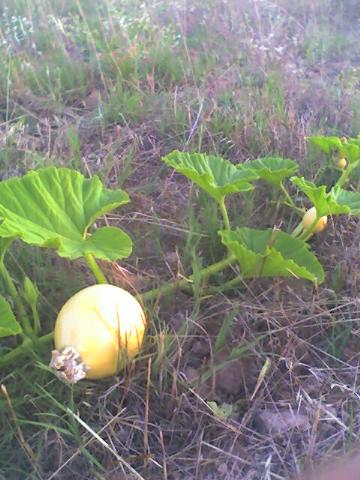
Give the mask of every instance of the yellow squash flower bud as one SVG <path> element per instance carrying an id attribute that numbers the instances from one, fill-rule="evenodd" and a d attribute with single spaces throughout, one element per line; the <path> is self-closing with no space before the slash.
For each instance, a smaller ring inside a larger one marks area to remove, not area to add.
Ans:
<path id="1" fill-rule="evenodd" d="M 302 223 L 305 230 L 309 228 L 314 222 L 316 218 L 317 214 L 316 209 L 315 207 L 312 207 L 304 214 Z M 313 233 L 318 233 L 322 231 L 326 228 L 327 222 L 327 216 L 322 216 L 315 225 L 312 230 Z"/>

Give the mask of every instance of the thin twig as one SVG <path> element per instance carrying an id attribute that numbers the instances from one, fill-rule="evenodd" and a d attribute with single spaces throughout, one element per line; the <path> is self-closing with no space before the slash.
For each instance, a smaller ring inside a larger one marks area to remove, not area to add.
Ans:
<path id="1" fill-rule="evenodd" d="M 114 457 L 134 475 L 137 479 L 142 480 L 146 480 L 127 462 L 111 447 L 92 429 L 76 414 L 69 409 L 66 411 L 71 415 L 89 432 L 98 440 L 100 444 L 104 446 L 107 450 L 111 452 Z"/>
<path id="2" fill-rule="evenodd" d="M 21 447 L 25 452 L 32 466 L 36 472 L 40 475 L 40 471 L 37 465 L 36 461 L 36 457 L 32 449 L 25 439 L 21 429 L 14 409 L 9 395 L 6 386 L 3 384 L 1 384 L 1 392 L 8 406 L 11 418 L 13 421 L 15 426 L 16 434 L 19 443 Z"/>
<path id="3" fill-rule="evenodd" d="M 149 410 L 150 395 L 151 375 L 151 363 L 152 359 L 150 356 L 148 360 L 147 377 L 146 396 L 145 401 L 144 424 L 144 468 L 146 468 L 148 464 L 149 453 L 148 436 L 148 432 Z"/>

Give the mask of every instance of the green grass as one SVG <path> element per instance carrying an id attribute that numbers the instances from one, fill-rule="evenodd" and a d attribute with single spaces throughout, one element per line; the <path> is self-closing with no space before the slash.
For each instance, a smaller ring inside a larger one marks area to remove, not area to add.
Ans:
<path id="1" fill-rule="evenodd" d="M 13 479 L 127 478 L 131 467 L 144 479 L 205 478 L 212 472 L 220 479 L 226 465 L 242 478 L 254 471 L 264 477 L 265 466 L 275 478 L 291 478 L 305 458 L 316 462 L 332 449 L 339 451 L 354 442 L 353 434 L 358 430 L 359 410 L 344 397 L 338 425 L 323 417 L 317 426 L 315 447 L 309 431 L 285 431 L 279 439 L 256 424 L 258 410 L 288 408 L 298 412 L 301 389 L 314 388 L 310 398 L 320 398 L 335 411 L 339 393 L 327 388 L 326 378 L 339 385 L 353 385 L 359 345 L 356 325 L 359 315 L 356 297 L 359 266 L 357 223 L 347 220 L 312 243 L 329 273 L 324 287 L 314 291 L 304 283 L 272 281 L 239 283 L 233 290 L 215 295 L 199 281 L 200 266 L 222 259 L 223 248 L 217 233 L 218 209 L 213 202 L 163 166 L 159 158 L 174 149 L 215 153 L 238 163 L 269 154 L 296 159 L 304 176 L 319 182 L 333 183 L 334 177 L 323 157 L 307 148 L 305 136 L 314 134 L 357 135 L 360 130 L 359 72 L 357 62 L 357 2 L 326 0 L 311 2 L 257 2 L 260 12 L 253 8 L 253 2 L 195 1 L 186 7 L 177 1 L 43 0 L 0 1 L 0 174 L 2 179 L 51 164 L 77 168 L 87 175 L 98 174 L 107 186 L 128 190 L 132 203 L 108 218 L 111 224 L 120 224 L 134 238 L 134 254 L 118 269 L 116 265 L 104 267 L 114 283 L 141 291 L 170 279 L 187 277 L 194 271 L 194 295 L 182 292 L 146 306 L 150 323 L 145 350 L 132 368 L 115 378 L 99 382 L 83 382 L 72 388 L 61 383 L 48 369 L 51 345 L 43 345 L 41 350 L 0 372 L 0 383 L 6 386 L 9 397 L 0 396 L 0 478 Z M 71 264 L 48 253 L 14 244 L 7 262 L 17 286 L 24 273 L 36 283 L 41 293 L 39 308 L 43 332 L 51 332 L 59 307 L 76 291 L 94 281 L 82 261 Z M 271 191 L 262 185 L 257 191 L 228 199 L 228 207 L 236 225 L 268 227 L 282 215 L 284 230 L 297 221 L 281 210 L 275 217 Z M 225 422 L 217 420 L 205 402 L 209 400 L 233 405 L 236 413 Z M 272 360 L 271 368 L 252 398 L 265 357 Z M 10 349 L 14 340 L 0 340 L 0 351 Z M 228 279 L 228 270 L 213 279 L 220 285 Z M 153 359 L 149 385 L 147 369 L 149 358 Z M 303 394 L 304 409 L 313 409 Z M 342 427 L 350 413 L 349 431 Z"/>

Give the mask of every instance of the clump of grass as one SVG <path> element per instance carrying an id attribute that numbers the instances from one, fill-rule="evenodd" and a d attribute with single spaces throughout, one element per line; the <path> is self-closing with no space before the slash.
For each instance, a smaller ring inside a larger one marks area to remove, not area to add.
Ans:
<path id="1" fill-rule="evenodd" d="M 105 124 L 109 125 L 112 124 L 121 124 L 126 125 L 135 122 L 140 119 L 143 113 L 145 98 L 141 92 L 134 88 L 127 88 L 122 82 L 118 82 L 110 94 L 108 101 L 103 106 L 103 117 Z"/>

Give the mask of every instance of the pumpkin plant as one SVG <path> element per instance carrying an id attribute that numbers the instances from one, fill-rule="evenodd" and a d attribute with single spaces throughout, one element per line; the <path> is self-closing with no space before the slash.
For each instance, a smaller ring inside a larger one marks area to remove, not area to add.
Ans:
<path id="1" fill-rule="evenodd" d="M 21 355 L 31 353 L 40 345 L 53 340 L 53 332 L 45 333 L 37 308 L 39 293 L 36 285 L 27 276 L 19 289 L 6 266 L 6 253 L 15 239 L 36 247 L 53 249 L 60 257 L 72 260 L 84 258 L 98 285 L 87 288 L 75 294 L 61 309 L 55 327 L 55 345 L 58 351 L 54 352 L 51 364 L 61 377 L 73 382 L 85 377 L 90 379 L 101 378 L 117 373 L 141 348 L 146 322 L 143 306 L 147 302 L 182 288 L 191 290 L 195 280 L 210 283 L 211 277 L 232 265 L 239 266 L 234 276 L 221 285 L 212 285 L 211 292 L 232 288 L 243 279 L 278 276 L 301 278 L 320 285 L 324 280 L 324 271 L 308 241 L 313 234 L 321 233 L 331 215 L 360 215 L 360 193 L 351 187 L 352 173 L 360 166 L 360 140 L 350 138 L 345 141 L 335 137 L 310 137 L 309 142 L 326 155 L 339 173 L 337 181 L 331 188 L 313 183 L 298 175 L 298 165 L 293 160 L 276 157 L 264 157 L 236 165 L 218 156 L 174 151 L 162 158 L 166 165 L 185 176 L 206 193 L 217 204 L 221 216 L 218 233 L 226 253 L 218 262 L 206 266 L 198 273 L 174 282 L 170 282 L 134 297 L 129 293 L 109 284 L 97 260 L 112 262 L 128 257 L 132 251 L 132 241 L 126 232 L 115 226 L 96 226 L 97 218 L 129 202 L 128 194 L 121 189 L 113 190 L 105 188 L 98 177 L 86 178 L 79 172 L 65 168 L 50 167 L 32 171 L 21 177 L 11 178 L 0 183 L 0 274 L 4 288 L 4 295 L 0 295 L 0 337 L 14 336 L 18 345 L 0 356 L 0 367 L 8 364 Z M 227 205 L 227 197 L 256 189 L 257 182 L 267 182 L 279 195 L 278 202 L 300 216 L 298 225 L 291 233 L 274 226 L 263 229 L 250 228 L 246 225 L 233 228 Z M 335 158 L 347 160 L 344 168 L 335 163 Z M 299 197 L 306 198 L 307 208 L 297 204 Z M 290 193 L 289 186 L 297 190 L 296 196 Z"/>

